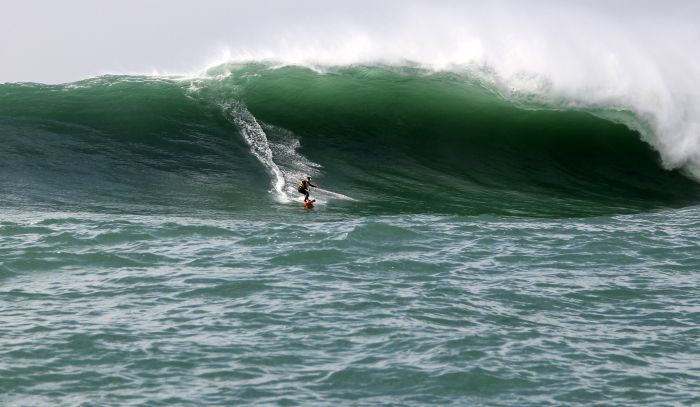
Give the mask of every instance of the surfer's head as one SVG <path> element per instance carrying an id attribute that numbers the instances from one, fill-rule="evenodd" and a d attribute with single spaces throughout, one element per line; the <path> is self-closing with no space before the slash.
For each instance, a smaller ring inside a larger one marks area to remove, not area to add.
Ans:
<path id="1" fill-rule="evenodd" d="M 305 178 L 309 181 L 312 179 L 310 178 L 312 177 L 308 176 Z"/>

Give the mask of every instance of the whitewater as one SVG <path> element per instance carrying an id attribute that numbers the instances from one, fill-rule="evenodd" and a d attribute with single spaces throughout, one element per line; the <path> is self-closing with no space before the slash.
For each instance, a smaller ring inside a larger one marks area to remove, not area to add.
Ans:
<path id="1" fill-rule="evenodd" d="M 155 2 L 135 13 L 129 0 L 105 15 L 96 4 L 79 0 L 30 10 L 37 25 L 9 21 L 14 47 L 1 46 L 0 106 L 0 405 L 307 405 L 670 406 L 699 404 L 700 253 L 697 232 L 700 220 L 700 63 L 694 49 L 700 41 L 700 6 L 676 0 L 661 7 L 653 2 L 386 2 L 320 3 Z M 315 209 L 305 209 L 296 186 L 306 176 L 313 177 Z M 42 37 L 43 59 L 57 53 L 50 64 L 35 63 L 34 38 Z"/>
<path id="2" fill-rule="evenodd" d="M 675 13 L 690 8 L 695 13 L 668 21 L 670 16 L 662 15 L 649 24 L 641 14 L 647 6 L 643 4 L 638 9 L 631 3 L 617 13 L 606 13 L 583 6 L 563 5 L 544 2 L 523 6 L 510 3 L 441 7 L 414 4 L 403 9 L 397 21 L 380 31 L 346 23 L 329 33 L 326 26 L 301 33 L 261 49 L 225 49 L 215 65 L 225 62 L 269 61 L 274 64 L 303 66 L 323 72 L 327 67 L 357 65 L 417 66 L 435 72 L 469 73 L 493 84 L 506 97 L 528 103 L 540 103 L 551 108 L 569 108 L 632 111 L 644 124 L 628 123 L 659 151 L 667 168 L 685 168 L 697 178 L 700 155 L 700 93 L 694 85 L 700 77 L 700 66 L 690 55 L 700 36 L 692 15 L 698 16 L 697 7 L 684 4 Z M 417 21 L 440 22 L 422 27 Z"/>

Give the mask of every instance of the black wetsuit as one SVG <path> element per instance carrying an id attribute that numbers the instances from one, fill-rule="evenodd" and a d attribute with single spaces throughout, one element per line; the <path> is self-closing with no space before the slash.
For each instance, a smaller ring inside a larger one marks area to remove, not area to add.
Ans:
<path id="1" fill-rule="evenodd" d="M 312 184 L 308 181 L 304 180 L 302 180 L 298 188 L 298 192 L 304 195 L 305 195 L 305 201 L 309 199 L 309 186 L 317 187 L 318 186 Z"/>

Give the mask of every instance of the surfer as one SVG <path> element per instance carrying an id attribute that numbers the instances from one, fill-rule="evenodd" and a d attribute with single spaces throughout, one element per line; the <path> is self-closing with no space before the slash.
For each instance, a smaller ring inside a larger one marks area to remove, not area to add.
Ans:
<path id="1" fill-rule="evenodd" d="M 298 187 L 298 192 L 305 195 L 305 199 L 304 200 L 305 202 L 309 200 L 309 188 L 312 187 L 318 188 L 318 186 L 311 183 L 311 178 L 307 176 L 306 179 L 302 179 L 299 184 Z"/>

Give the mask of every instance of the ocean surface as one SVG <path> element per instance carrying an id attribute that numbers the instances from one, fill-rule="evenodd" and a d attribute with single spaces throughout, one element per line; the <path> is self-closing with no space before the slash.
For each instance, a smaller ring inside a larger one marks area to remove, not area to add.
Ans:
<path id="1" fill-rule="evenodd" d="M 323 69 L 255 63 L 219 65 L 199 77 L 103 76 L 68 84 L 0 83 L 0 406 L 185 405 L 306 405 L 671 406 L 700 404 L 700 184 L 687 169 L 666 166 L 648 119 L 630 110 L 534 98 L 499 86 L 484 71 L 435 72 L 412 66 L 348 66 Z M 305 211 L 295 185 L 303 177 L 311 176 L 316 207 Z"/>

